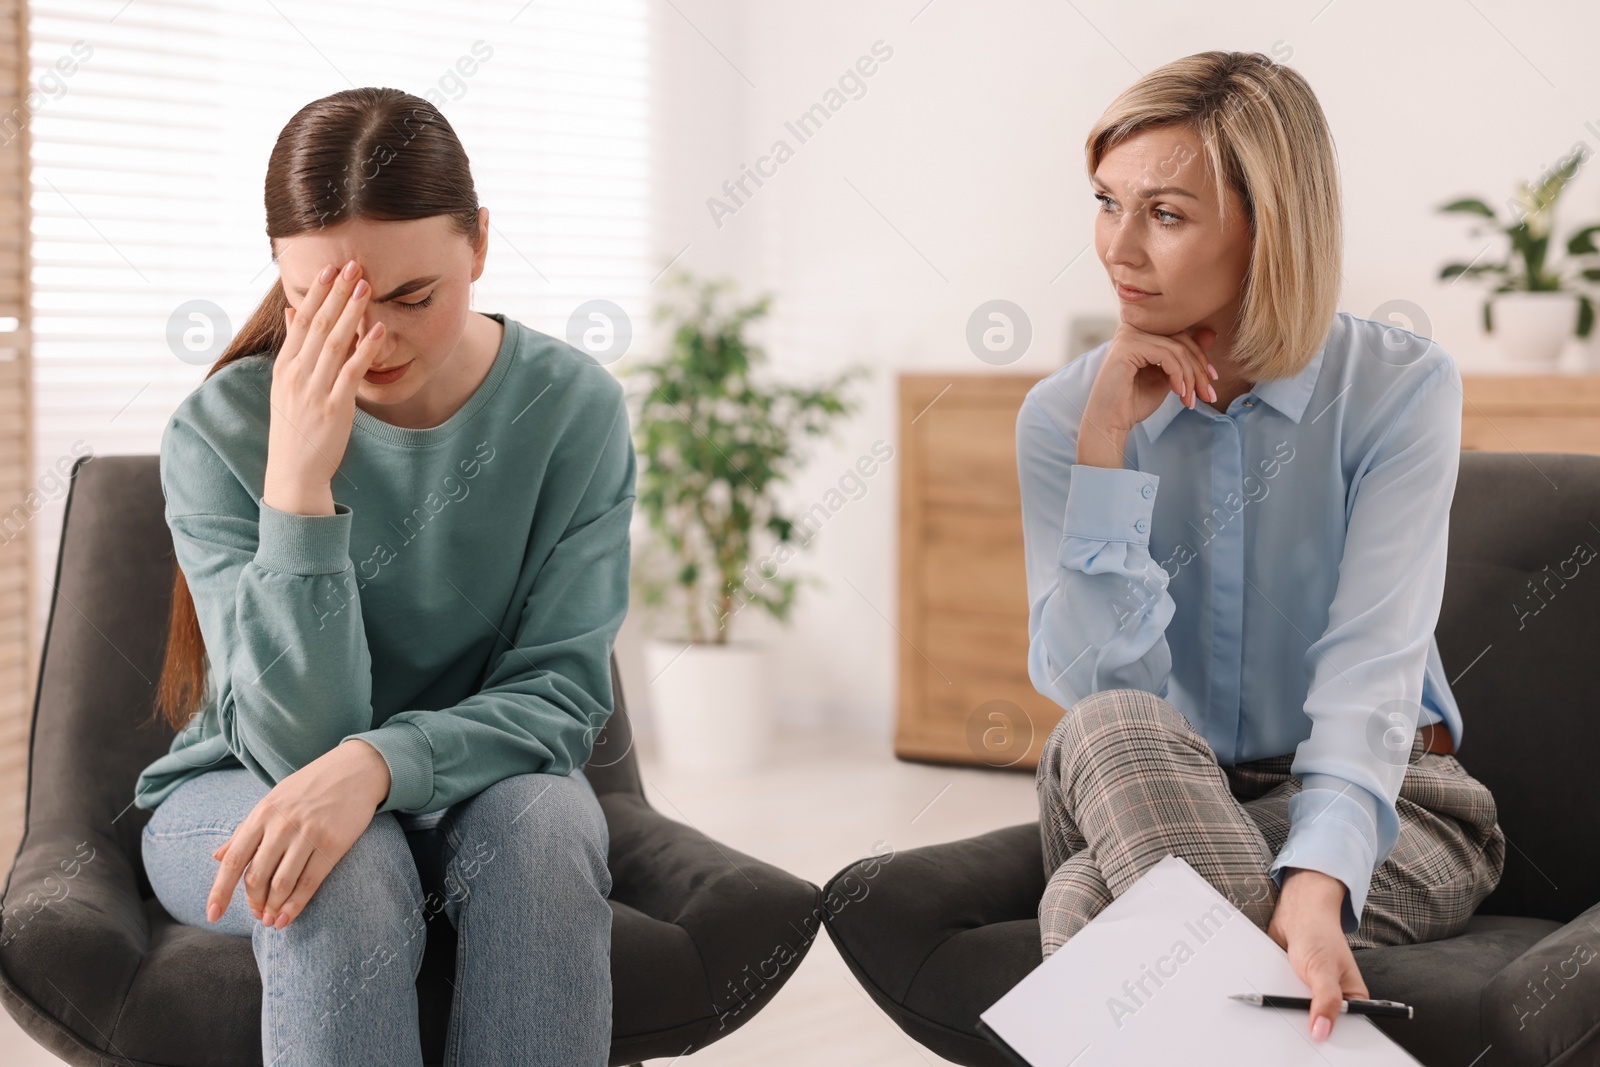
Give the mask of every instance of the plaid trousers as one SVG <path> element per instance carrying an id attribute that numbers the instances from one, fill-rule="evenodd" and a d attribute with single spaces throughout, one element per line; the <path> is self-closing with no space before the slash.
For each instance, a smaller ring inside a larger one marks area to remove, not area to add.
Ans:
<path id="1" fill-rule="evenodd" d="M 1280 890 L 1266 871 L 1288 837 L 1288 801 L 1302 786 L 1290 772 L 1293 753 L 1221 767 L 1209 744 L 1175 706 L 1151 693 L 1126 687 L 1092 694 L 1068 710 L 1046 741 L 1036 775 L 1047 886 L 1039 907 L 1042 954 L 1046 958 L 1167 853 L 1181 857 L 1263 931 L 1268 928 Z M 1455 936 L 1501 879 L 1506 845 L 1490 790 L 1467 773 L 1454 755 L 1427 752 L 1418 730 L 1396 804 L 1400 834 L 1388 857 L 1375 869 L 1357 930 L 1345 936 L 1352 949 L 1418 943 Z"/>

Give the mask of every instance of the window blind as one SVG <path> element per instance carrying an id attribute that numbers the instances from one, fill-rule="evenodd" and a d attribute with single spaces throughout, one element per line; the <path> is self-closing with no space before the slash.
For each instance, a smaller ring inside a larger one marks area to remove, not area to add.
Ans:
<path id="1" fill-rule="evenodd" d="M 268 157 L 279 130 L 300 107 L 333 91 L 365 85 L 397 87 L 434 101 L 455 129 L 470 159 L 480 203 L 490 208 L 490 249 L 484 274 L 474 286 L 474 309 L 503 312 L 538 330 L 565 337 L 568 317 L 592 298 L 635 308 L 650 281 L 647 205 L 648 11 L 644 0 L 531 0 L 527 3 L 301 0 L 240 3 L 172 0 L 37 0 L 30 7 L 30 60 L 36 79 L 66 55 L 78 61 L 32 119 L 34 468 L 40 471 L 86 447 L 97 454 L 157 452 L 165 420 L 208 370 L 177 358 L 166 343 L 167 320 L 178 306 L 199 298 L 218 304 L 237 330 L 277 278 L 264 230 L 263 185 Z M 35 625 L 41 634 L 49 604 L 62 509 L 59 500 L 35 519 Z"/>
<path id="2" fill-rule="evenodd" d="M 33 538 L 28 497 L 31 479 L 30 366 L 27 338 L 28 270 L 26 200 L 29 129 L 24 108 L 28 74 L 25 12 L 14 0 L 0 0 L 0 856 L 13 857 L 19 844 L 25 797 L 27 740 L 35 666 L 26 623 L 31 614 L 29 578 Z"/>

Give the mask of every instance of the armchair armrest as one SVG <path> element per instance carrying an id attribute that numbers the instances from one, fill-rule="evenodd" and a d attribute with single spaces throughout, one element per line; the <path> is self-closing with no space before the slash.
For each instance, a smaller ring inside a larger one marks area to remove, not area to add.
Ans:
<path id="1" fill-rule="evenodd" d="M 1039 902 L 1046 884 L 1038 822 L 1005 827 L 957 841 L 914 848 L 850 864 L 827 881 L 825 892 L 849 900 L 871 900 L 858 906 L 830 908 L 826 922 L 844 957 L 869 974 L 873 983 L 897 1004 L 903 1004 L 927 955 L 958 934 L 994 924 L 1017 921 L 1037 921 Z"/>
<path id="2" fill-rule="evenodd" d="M 600 795 L 610 834 L 609 864 L 613 877 L 612 900 L 685 929 L 701 957 L 716 1012 L 740 1011 L 758 985 L 771 985 L 773 993 L 791 975 L 820 929 L 821 891 L 817 886 L 786 871 L 720 844 L 696 829 L 667 818 L 636 794 L 618 792 Z"/>
<path id="3" fill-rule="evenodd" d="M 1561 1062 L 1576 1063 L 1580 1048 L 1593 1053 L 1600 1045 L 1600 904 L 1596 904 L 1572 921 L 1542 939 L 1496 974 L 1484 989 L 1480 1006 L 1484 1043 L 1496 1046 L 1496 1062 L 1532 1067 Z"/>
<path id="4" fill-rule="evenodd" d="M 111 1043 L 125 997 L 149 943 L 150 932 L 135 873 L 119 841 L 81 823 L 33 821 L 0 895 L 0 999 L 26 1032 L 66 1061 L 82 1062 L 82 1051 L 66 1049 L 72 1039 L 52 1020 L 72 1020 L 77 1044 L 103 1053 Z"/>

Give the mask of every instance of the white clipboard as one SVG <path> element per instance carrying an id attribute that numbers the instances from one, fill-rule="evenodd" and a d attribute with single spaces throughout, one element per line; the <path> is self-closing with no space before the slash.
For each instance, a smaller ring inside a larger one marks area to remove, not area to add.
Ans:
<path id="1" fill-rule="evenodd" d="M 1123 1067 L 1130 1064 L 1182 1063 L 1191 1067 L 1251 1062 L 1286 1067 L 1420 1067 L 1419 1062 L 1362 1015 L 1340 1014 L 1327 1040 L 1316 1043 L 1309 1034 L 1309 1010 L 1259 1007 L 1230 999 L 1229 994 L 1253 992 L 1309 996 L 1309 987 L 1296 975 L 1286 952 L 1182 859 L 1170 853 L 980 1016 L 979 1030 L 1021 1067 Z"/>

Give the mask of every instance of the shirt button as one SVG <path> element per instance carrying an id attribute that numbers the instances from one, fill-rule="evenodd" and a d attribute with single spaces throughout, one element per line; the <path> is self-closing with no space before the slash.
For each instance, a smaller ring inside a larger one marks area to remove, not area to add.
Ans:
<path id="1" fill-rule="evenodd" d="M 1145 519 L 1141 518 L 1134 523 L 1136 530 L 1141 533 L 1146 531 L 1148 523 Z"/>
<path id="2" fill-rule="evenodd" d="M 1152 486 L 1146 483 L 1141 489 L 1141 495 L 1147 499 L 1152 498 L 1154 490 Z"/>
<path id="3" fill-rule="evenodd" d="M 1254 401 L 1252 400 L 1245 400 L 1245 406 L 1254 406 Z"/>

